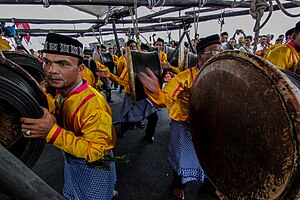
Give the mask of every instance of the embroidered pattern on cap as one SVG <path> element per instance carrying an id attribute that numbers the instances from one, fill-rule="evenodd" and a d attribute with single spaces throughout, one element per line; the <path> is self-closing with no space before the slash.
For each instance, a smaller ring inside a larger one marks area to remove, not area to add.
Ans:
<path id="1" fill-rule="evenodd" d="M 56 43 L 48 43 L 49 47 L 49 50 L 58 51 L 58 44 Z"/>
<path id="2" fill-rule="evenodd" d="M 70 53 L 78 55 L 78 47 L 71 45 L 69 46 L 71 46 L 71 50 Z"/>
<path id="3" fill-rule="evenodd" d="M 60 52 L 69 53 L 69 49 L 71 49 L 69 47 L 71 46 L 66 44 L 60 43 Z"/>

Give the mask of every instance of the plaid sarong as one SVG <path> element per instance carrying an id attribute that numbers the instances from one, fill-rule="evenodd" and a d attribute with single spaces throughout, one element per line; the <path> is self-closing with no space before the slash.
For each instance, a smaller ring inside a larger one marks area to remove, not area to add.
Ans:
<path id="1" fill-rule="evenodd" d="M 202 168 L 199 163 L 192 141 L 192 138 L 189 129 L 189 124 L 185 122 L 181 122 L 173 120 L 171 120 L 170 128 L 171 128 L 169 145 L 168 148 L 167 158 L 172 168 L 182 179 L 182 184 L 192 181 L 196 181 L 201 185 L 206 177 L 204 172 Z"/>
<path id="2" fill-rule="evenodd" d="M 147 99 L 144 99 L 137 101 L 135 105 L 132 105 L 131 100 L 129 94 L 126 94 L 124 98 L 123 104 L 121 110 L 119 121 L 120 122 L 136 122 L 144 120 L 146 118 L 153 113 L 157 112 L 155 108 L 151 102 Z"/>
<path id="3" fill-rule="evenodd" d="M 116 177 L 115 162 L 109 162 L 110 168 L 107 172 L 101 169 L 88 167 L 85 159 L 78 159 L 70 155 L 65 154 L 64 179 L 64 184 L 63 193 L 64 197 L 70 200 L 111 200 L 113 193 L 116 181 Z M 108 155 L 113 156 L 112 150 Z"/>

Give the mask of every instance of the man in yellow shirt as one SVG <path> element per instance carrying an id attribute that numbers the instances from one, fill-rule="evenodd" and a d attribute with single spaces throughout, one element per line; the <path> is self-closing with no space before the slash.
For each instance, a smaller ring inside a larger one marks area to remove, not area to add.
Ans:
<path id="1" fill-rule="evenodd" d="M 289 41 L 285 44 L 278 47 L 271 51 L 266 59 L 272 63 L 279 68 L 282 69 L 293 71 L 295 71 L 297 66 L 298 66 L 300 59 L 300 20 L 296 25 L 290 41 Z"/>
<path id="2" fill-rule="evenodd" d="M 131 101 L 130 94 L 130 86 L 128 80 L 128 68 L 125 61 L 124 63 L 124 68 L 120 76 L 116 76 L 112 73 L 110 73 L 107 69 L 97 73 L 99 77 L 109 77 L 113 81 L 119 84 L 124 86 L 125 94 L 123 104 L 121 109 L 119 121 L 121 124 L 121 130 L 120 137 L 124 137 L 127 130 L 133 125 L 135 125 L 141 128 L 145 127 L 143 120 L 146 118 L 148 122 L 146 127 L 144 139 L 150 143 L 154 143 L 155 137 L 154 139 L 155 130 L 158 120 L 157 110 L 150 101 L 146 98 L 139 100 L 133 105 Z M 127 45 L 132 51 L 137 50 L 137 43 L 133 40 L 128 40 Z M 124 57 L 126 59 L 125 54 Z"/>
<path id="3" fill-rule="evenodd" d="M 188 199 L 188 197 L 195 198 L 194 194 L 184 191 L 196 185 L 196 183 L 200 185 L 203 184 L 206 177 L 204 172 L 198 161 L 194 148 L 189 130 L 188 106 L 190 95 L 190 90 L 200 68 L 208 59 L 222 51 L 219 35 L 215 34 L 202 39 L 200 41 L 197 45 L 198 63 L 195 67 L 186 70 L 178 74 L 161 89 L 158 81 L 155 75 L 148 69 L 147 74 L 141 74 L 140 78 L 148 97 L 157 107 L 166 107 L 169 109 L 169 113 L 171 120 L 170 126 L 171 130 L 167 158 L 173 170 L 173 187 L 172 185 L 173 194 L 179 199 Z"/>
<path id="4" fill-rule="evenodd" d="M 69 37 L 52 33 L 48 33 L 43 52 L 43 65 L 46 79 L 50 85 L 58 90 L 59 92 L 55 99 L 56 106 L 53 115 L 44 108 L 44 115 L 41 119 L 21 118 L 21 126 L 24 137 L 29 138 L 45 138 L 47 142 L 63 150 L 65 158 L 64 175 L 64 183 L 63 194 L 68 199 L 93 200 L 111 200 L 114 190 L 116 179 L 115 164 L 111 162 L 103 162 L 110 167 L 106 170 L 95 168 L 88 167 L 88 162 L 96 161 L 104 157 L 113 157 L 112 150 L 115 145 L 116 137 L 112 123 L 112 115 L 111 110 L 102 95 L 81 78 L 81 73 L 83 69 L 83 45 L 78 41 Z"/>

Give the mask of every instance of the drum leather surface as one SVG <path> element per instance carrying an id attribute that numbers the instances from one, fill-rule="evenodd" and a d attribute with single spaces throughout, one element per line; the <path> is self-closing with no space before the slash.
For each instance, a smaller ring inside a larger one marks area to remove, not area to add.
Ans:
<path id="1" fill-rule="evenodd" d="M 300 120 L 299 91 L 281 71 L 266 61 L 248 53 L 236 51 L 229 51 L 221 53 L 207 61 L 201 69 L 192 87 L 189 112 L 192 138 L 200 162 L 208 176 L 220 191 L 229 199 L 284 199 L 291 187 L 300 187 L 294 183 L 298 167 L 299 145 L 299 124 Z M 293 190 L 299 191 L 299 188 Z"/>
<path id="2" fill-rule="evenodd" d="M 135 85 L 136 99 L 137 101 L 143 99 L 147 97 L 145 93 L 142 85 L 138 77 L 139 73 L 143 72 L 146 73 L 146 68 L 150 68 L 151 70 L 156 76 L 160 82 L 161 85 L 162 83 L 162 71 L 160 63 L 159 55 L 155 52 L 145 52 L 131 51 L 132 63 L 133 64 L 134 78 Z"/>

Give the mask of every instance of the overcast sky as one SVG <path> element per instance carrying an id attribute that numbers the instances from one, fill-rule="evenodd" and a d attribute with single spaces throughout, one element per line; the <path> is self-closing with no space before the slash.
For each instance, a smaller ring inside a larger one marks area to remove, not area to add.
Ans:
<path id="1" fill-rule="evenodd" d="M 0 18 L 22 18 L 45 19 L 95 19 L 95 17 L 90 15 L 66 6 L 50 6 L 48 9 L 41 6 L 13 5 L 15 6 L 0 5 Z M 260 31 L 263 34 L 271 33 L 275 35 L 275 39 L 281 34 L 292 27 L 298 22 L 300 18 L 292 18 L 287 16 L 280 11 L 275 11 L 266 26 Z M 245 16 L 225 18 L 225 23 L 223 27 L 223 31 L 227 31 L 231 36 L 236 29 L 243 29 L 247 35 L 249 34 L 254 35 L 252 30 L 254 26 L 255 22 L 250 15 Z M 217 20 L 213 20 L 199 23 L 198 33 L 202 37 L 204 37 L 211 34 L 220 33 L 220 25 Z M 49 28 L 72 29 L 85 29 L 90 28 L 91 24 L 58 25 L 40 25 L 30 24 L 31 28 Z M 31 37 L 31 44 L 24 46 L 37 50 L 42 48 L 41 42 L 42 44 L 45 39 L 44 37 Z M 97 41 L 95 37 L 86 37 L 82 38 L 77 38 L 87 47 L 89 43 Z M 154 12 L 145 7 L 144 7 L 139 9 L 138 16 L 142 16 L 144 14 Z M 179 36 L 179 31 L 173 31 L 171 35 L 173 39 L 178 40 Z M 155 33 L 162 38 L 167 39 L 167 31 L 162 32 Z M 295 9 L 289 9 L 288 11 L 294 14 L 300 14 L 300 8 Z M 193 24 L 190 33 L 191 38 L 193 38 L 195 33 Z M 148 39 L 153 32 L 147 34 L 143 34 L 144 37 Z M 104 40 L 113 38 L 113 35 L 103 37 Z M 117 36 L 127 39 L 124 34 L 120 34 Z M 178 12 L 170 14 L 172 16 L 179 16 Z M 157 11 L 161 8 L 154 8 L 154 11 Z M 265 12 L 263 20 L 268 15 Z M 126 27 L 128 25 L 119 25 L 122 27 Z M 230 12 L 230 9 L 226 9 L 227 12 Z M 7 23 L 7 25 L 12 25 L 11 23 Z"/>

